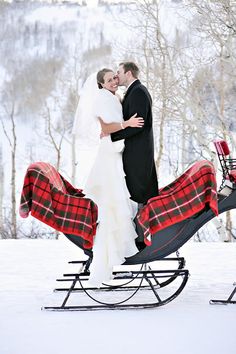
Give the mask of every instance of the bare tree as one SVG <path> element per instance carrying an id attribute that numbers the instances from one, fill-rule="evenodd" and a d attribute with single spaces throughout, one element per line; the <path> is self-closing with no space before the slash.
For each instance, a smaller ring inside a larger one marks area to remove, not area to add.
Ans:
<path id="1" fill-rule="evenodd" d="M 44 117 L 46 121 L 46 126 L 47 132 L 49 139 L 50 144 L 52 145 L 56 153 L 56 161 L 55 168 L 60 171 L 61 159 L 61 153 L 62 145 L 65 134 L 65 129 L 64 124 L 59 126 L 54 123 L 53 124 L 53 119 L 51 114 L 51 110 L 48 104 L 49 103 L 45 103 L 45 108 Z M 63 119 L 62 122 L 63 123 Z"/>
<path id="2" fill-rule="evenodd" d="M 11 151 L 11 237 L 13 238 L 17 238 L 17 231 L 16 210 L 16 156 L 17 138 L 16 133 L 15 112 L 15 104 L 14 99 L 11 103 L 10 107 L 4 107 L 6 113 L 10 119 L 11 129 L 11 133 L 8 132 L 5 125 L 2 117 L 0 117 L 3 130 L 9 144 Z"/>
<path id="3" fill-rule="evenodd" d="M 236 62 L 235 58 L 236 40 L 236 2 L 228 0 L 216 0 L 218 1 L 200 2 L 187 1 L 187 3 L 197 14 L 195 18 L 196 24 L 196 30 L 201 38 L 204 38 L 205 42 L 213 48 L 214 61 L 212 61 L 211 66 L 214 70 L 214 75 L 212 70 L 208 70 L 210 78 L 208 74 L 208 85 L 206 82 L 206 76 L 202 88 L 198 87 L 199 105 L 204 113 L 206 123 L 206 113 L 210 114 L 215 131 L 215 135 L 218 134 L 224 139 L 229 138 L 233 144 L 234 140 L 231 133 L 234 126 L 232 112 L 232 94 L 235 98 L 235 76 Z M 226 228 L 228 235 L 228 239 L 232 241 L 232 232 L 233 226 L 231 216 L 231 212 L 226 212 Z M 208 89 L 201 92 L 202 89 L 208 87 Z M 234 102 L 234 113 L 236 110 L 236 106 Z M 214 116 L 211 115 L 214 111 Z M 206 105 L 206 98 L 208 101 Z"/>

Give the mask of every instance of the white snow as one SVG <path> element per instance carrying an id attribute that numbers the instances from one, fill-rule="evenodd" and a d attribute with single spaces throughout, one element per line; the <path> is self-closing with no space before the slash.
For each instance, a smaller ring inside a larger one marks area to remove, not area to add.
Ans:
<path id="1" fill-rule="evenodd" d="M 62 354 L 75 353 L 86 354 L 90 353 L 135 354 L 153 353 L 168 354 L 234 354 L 236 349 L 235 328 L 236 305 L 209 305 L 209 300 L 215 298 L 226 299 L 233 289 L 233 283 L 236 279 L 236 243 L 197 243 L 190 241 L 181 248 L 181 256 L 184 256 L 191 275 L 184 290 L 174 301 L 160 308 L 144 310 L 110 311 L 90 312 L 49 312 L 41 310 L 41 306 L 61 304 L 63 297 L 62 293 L 54 293 L 53 289 L 59 284 L 54 280 L 61 277 L 63 273 L 76 270 L 77 266 L 66 264 L 71 260 L 77 260 L 84 257 L 80 250 L 61 235 L 58 241 L 52 240 L 0 240 L 0 354 Z"/>

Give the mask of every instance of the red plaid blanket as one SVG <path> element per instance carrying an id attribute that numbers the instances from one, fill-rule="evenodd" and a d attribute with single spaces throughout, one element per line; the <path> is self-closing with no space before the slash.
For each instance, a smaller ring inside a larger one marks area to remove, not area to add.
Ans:
<path id="1" fill-rule="evenodd" d="M 97 210 L 97 206 L 91 199 L 85 198 L 81 190 L 75 188 L 58 173 L 54 167 L 47 163 L 42 162 L 38 162 L 30 165 L 27 170 L 24 180 L 21 196 L 19 212 L 22 218 L 26 218 L 31 211 L 31 215 L 55 229 L 64 233 L 72 234 L 80 236 L 84 241 L 83 248 L 91 248 L 93 245 L 93 239 L 96 232 Z"/>
<path id="2" fill-rule="evenodd" d="M 160 190 L 160 195 L 150 199 L 147 203 L 139 212 L 137 216 L 138 220 L 144 231 L 144 240 L 147 245 L 151 243 L 147 238 L 150 234 L 152 235 L 158 231 L 192 216 L 205 208 L 208 203 L 215 214 L 218 215 L 218 210 L 215 172 L 213 164 L 206 160 L 196 162 L 196 163 L 186 171 L 186 172 L 173 182 Z"/>

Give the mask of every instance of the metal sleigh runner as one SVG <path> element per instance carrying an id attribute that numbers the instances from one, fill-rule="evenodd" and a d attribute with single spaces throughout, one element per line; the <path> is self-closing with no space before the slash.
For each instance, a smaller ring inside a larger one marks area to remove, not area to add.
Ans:
<path id="1" fill-rule="evenodd" d="M 138 213 L 135 219 L 136 229 L 139 238 L 145 246 L 135 255 L 126 259 L 120 270 L 113 272 L 114 279 L 108 284 L 103 284 L 99 289 L 90 287 L 88 281 L 90 264 L 92 260 L 92 247 L 94 234 L 96 229 L 97 207 L 94 202 L 84 196 L 81 190 L 76 189 L 57 172 L 51 165 L 41 162 L 30 165 L 26 173 L 21 199 L 20 212 L 21 217 L 26 217 L 30 214 L 36 218 L 62 232 L 70 241 L 83 250 L 87 258 L 86 260 L 68 262 L 73 266 L 80 267 L 79 271 L 63 275 L 57 282 L 70 285 L 54 290 L 66 294 L 60 306 L 43 307 L 47 310 L 61 311 L 70 310 L 91 310 L 141 308 L 152 308 L 162 306 L 175 299 L 183 290 L 188 280 L 189 273 L 185 266 L 185 259 L 179 256 L 179 248 L 189 240 L 201 227 L 220 213 L 236 208 L 236 160 L 230 159 L 228 147 L 226 141 L 219 141 L 215 144 L 222 168 L 223 174 L 223 182 L 217 194 L 214 166 L 207 160 L 197 162 L 175 181 L 160 190 L 160 196 L 150 199 L 147 203 Z M 236 290 L 236 284 L 235 288 L 227 300 L 211 300 L 211 303 L 236 303 L 232 300 Z M 225 180 L 230 180 L 229 193 L 225 193 Z"/>

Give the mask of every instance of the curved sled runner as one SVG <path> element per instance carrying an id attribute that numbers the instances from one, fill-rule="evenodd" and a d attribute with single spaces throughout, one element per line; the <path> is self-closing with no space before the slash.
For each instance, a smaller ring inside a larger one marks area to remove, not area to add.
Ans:
<path id="1" fill-rule="evenodd" d="M 219 299 L 210 300 L 210 302 L 208 303 L 213 304 L 225 305 L 230 304 L 236 304 L 236 300 L 232 300 L 236 293 L 236 282 L 234 283 L 233 284 L 234 288 L 233 290 L 227 299 L 223 299 L 219 300 Z"/>

